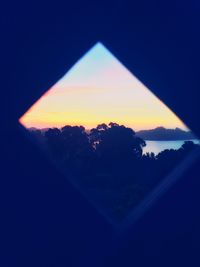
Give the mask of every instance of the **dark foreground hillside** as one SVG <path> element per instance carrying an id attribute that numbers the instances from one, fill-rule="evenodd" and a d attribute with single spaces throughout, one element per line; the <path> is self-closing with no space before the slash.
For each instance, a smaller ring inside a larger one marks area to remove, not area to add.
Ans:
<path id="1" fill-rule="evenodd" d="M 195 144 L 191 141 L 186 141 L 179 150 L 172 149 L 163 151 L 156 156 L 152 153 L 143 154 L 143 149 L 146 145 L 145 141 L 140 137 L 138 137 L 132 129 L 115 123 L 110 123 L 109 125 L 103 124 L 99 125 L 88 133 L 83 126 L 66 126 L 60 129 L 54 128 L 43 131 L 32 129 L 31 132 L 37 139 L 39 144 L 44 150 L 50 158 L 66 175 L 71 182 L 80 188 L 80 189 L 105 215 L 115 222 L 119 222 L 124 219 L 133 208 L 168 174 L 185 158 L 193 151 L 200 147 L 198 144 Z"/>

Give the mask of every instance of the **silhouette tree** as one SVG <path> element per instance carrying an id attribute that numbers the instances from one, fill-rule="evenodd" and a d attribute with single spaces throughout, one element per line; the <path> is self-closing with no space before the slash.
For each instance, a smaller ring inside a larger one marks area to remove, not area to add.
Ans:
<path id="1" fill-rule="evenodd" d="M 90 139 L 95 147 L 97 153 L 101 159 L 112 161 L 121 161 L 122 162 L 128 159 L 141 158 L 142 154 L 142 148 L 146 145 L 145 141 L 140 138 L 135 136 L 135 132 L 130 128 L 128 128 L 122 125 L 118 125 L 117 123 L 109 123 L 109 125 L 103 124 L 98 125 L 97 127 L 91 130 L 90 135 Z"/>
<path id="2" fill-rule="evenodd" d="M 45 136 L 48 150 L 49 150 L 50 154 L 54 159 L 62 161 L 63 159 L 63 149 L 61 135 L 61 131 L 57 128 L 50 128 L 45 132 Z"/>
<path id="3" fill-rule="evenodd" d="M 87 162 L 91 160 L 93 150 L 90 144 L 89 139 L 84 127 L 82 126 L 66 126 L 61 129 L 61 134 L 63 146 L 63 150 L 65 150 L 65 160 L 69 162 L 74 164 L 77 167 L 83 167 L 83 165 L 89 163 Z"/>
<path id="4" fill-rule="evenodd" d="M 143 154 L 143 148 L 146 144 L 144 140 L 136 136 L 135 131 L 129 128 L 111 121 L 108 125 L 103 123 L 87 132 L 83 126 L 73 126 L 67 125 L 60 129 L 56 128 L 49 129 L 44 133 L 36 129 L 34 135 L 41 140 L 45 140 L 48 151 L 51 155 L 55 162 L 61 166 L 65 172 L 72 174 L 73 178 L 87 193 L 107 214 L 115 219 L 120 220 L 124 218 L 133 207 L 135 207 L 152 188 L 171 171 L 182 160 L 192 151 L 200 146 L 190 141 L 186 141 L 179 150 L 170 149 L 165 150 L 156 155 L 152 153 Z"/>
<path id="5" fill-rule="evenodd" d="M 93 155 L 93 149 L 89 141 L 89 138 L 83 126 L 72 126 L 66 125 L 60 130 L 56 128 L 50 129 L 45 133 L 45 136 L 52 155 L 55 160 L 59 161 L 60 164 L 64 164 L 67 167 L 72 167 L 78 171 L 79 170 L 84 167 L 84 168 L 88 167 Z"/>
<path id="6" fill-rule="evenodd" d="M 200 146 L 198 145 L 200 144 L 196 144 L 192 141 L 185 141 L 181 148 L 180 147 L 180 151 L 184 154 L 186 154 L 190 152 Z"/>

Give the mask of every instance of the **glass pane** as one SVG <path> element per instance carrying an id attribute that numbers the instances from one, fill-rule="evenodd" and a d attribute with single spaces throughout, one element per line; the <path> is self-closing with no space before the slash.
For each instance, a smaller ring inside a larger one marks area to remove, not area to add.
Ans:
<path id="1" fill-rule="evenodd" d="M 66 75 L 44 94 L 20 119 L 20 123 L 26 127 L 38 141 L 39 146 L 44 150 L 47 155 L 60 169 L 73 184 L 113 223 L 119 223 L 123 221 L 170 173 L 194 151 L 200 146 L 197 138 L 169 108 L 163 103 L 141 82 L 124 66 L 100 42 L 93 47 L 66 73 Z"/>

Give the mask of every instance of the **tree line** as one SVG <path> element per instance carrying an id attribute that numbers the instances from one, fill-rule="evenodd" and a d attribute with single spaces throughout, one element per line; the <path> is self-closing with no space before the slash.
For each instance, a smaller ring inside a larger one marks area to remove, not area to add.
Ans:
<path id="1" fill-rule="evenodd" d="M 137 136 L 134 130 L 126 126 L 111 122 L 108 125 L 104 123 L 97 125 L 97 127 L 88 131 L 82 126 L 74 126 L 66 125 L 60 129 L 56 128 L 50 128 L 46 131 L 37 130 L 31 131 L 43 145 L 45 149 L 55 163 L 59 165 L 66 174 L 77 183 L 80 188 L 86 192 L 90 199 L 94 202 L 109 216 L 118 220 L 123 219 L 131 209 L 133 209 L 152 188 L 181 162 L 190 152 L 199 147 L 199 145 L 195 144 L 191 141 L 185 141 L 183 145 L 177 150 L 171 149 L 165 150 L 156 155 L 153 153 L 143 153 L 143 149 L 147 143 L 141 138 Z"/>

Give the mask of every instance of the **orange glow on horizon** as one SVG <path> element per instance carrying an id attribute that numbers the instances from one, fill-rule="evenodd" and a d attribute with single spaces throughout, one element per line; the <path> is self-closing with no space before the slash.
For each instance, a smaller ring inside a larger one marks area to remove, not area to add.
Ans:
<path id="1" fill-rule="evenodd" d="M 32 127 L 40 128 L 55 127 L 61 127 L 65 125 L 81 125 L 88 129 L 92 128 L 101 123 L 105 123 L 114 122 L 128 126 L 135 130 L 146 129 L 150 129 L 160 126 L 168 128 L 174 128 L 178 127 L 183 129 L 187 129 L 180 119 L 154 95 L 134 76 L 101 44 L 98 44 L 88 52 L 82 59 L 78 61 L 66 75 L 54 86 L 47 92 L 20 118 L 20 122 L 27 128 Z"/>

